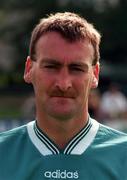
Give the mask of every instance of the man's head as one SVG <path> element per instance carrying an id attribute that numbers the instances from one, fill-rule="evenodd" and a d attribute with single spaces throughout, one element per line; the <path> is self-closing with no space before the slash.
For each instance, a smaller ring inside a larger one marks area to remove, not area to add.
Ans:
<path id="1" fill-rule="evenodd" d="M 79 119 L 80 116 L 84 120 L 88 110 L 88 96 L 91 88 L 96 88 L 98 84 L 99 66 L 99 48 L 100 36 L 98 32 L 94 29 L 92 25 L 87 23 L 84 19 L 80 18 L 78 15 L 70 13 L 59 13 L 51 16 L 46 19 L 41 20 L 40 24 L 36 26 L 32 34 L 30 46 L 30 57 L 29 55 L 26 62 L 24 78 L 27 83 L 32 83 L 35 93 L 37 114 L 41 114 L 40 117 L 51 117 L 57 119 Z"/>
<path id="2" fill-rule="evenodd" d="M 55 15 L 51 15 L 47 18 L 45 18 L 41 19 L 40 23 L 37 25 L 33 31 L 30 44 L 29 52 L 30 58 L 34 61 L 36 61 L 36 46 L 37 42 L 40 38 L 41 37 L 48 32 L 57 32 L 61 34 L 67 41 L 72 42 L 83 40 L 87 39 L 92 45 L 94 50 L 93 65 L 94 65 L 98 62 L 99 62 L 100 55 L 99 51 L 100 37 L 101 37 L 97 30 L 93 27 L 93 25 L 89 23 L 83 18 L 76 14 L 68 12 L 64 12 L 66 13 L 56 13 Z"/>

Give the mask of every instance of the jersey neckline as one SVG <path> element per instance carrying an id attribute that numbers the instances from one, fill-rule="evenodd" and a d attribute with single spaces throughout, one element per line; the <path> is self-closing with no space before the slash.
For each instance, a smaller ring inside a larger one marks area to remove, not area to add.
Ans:
<path id="1" fill-rule="evenodd" d="M 28 122 L 27 129 L 29 136 L 30 139 L 34 145 L 38 150 L 41 154 L 45 156 L 45 155 L 62 154 L 67 154 L 65 155 L 74 154 L 72 155 L 76 154 L 79 155 L 83 153 L 88 147 L 92 142 L 97 132 L 99 127 L 99 123 L 93 119 L 91 118 L 89 118 L 89 120 L 86 126 L 77 134 L 72 138 L 63 150 L 60 150 L 48 137 L 41 129 L 37 126 L 36 121 L 33 121 L 29 123 Z"/>

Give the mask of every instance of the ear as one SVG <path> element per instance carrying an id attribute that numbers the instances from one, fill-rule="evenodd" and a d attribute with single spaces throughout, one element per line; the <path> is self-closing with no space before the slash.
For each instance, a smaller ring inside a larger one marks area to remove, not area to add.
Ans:
<path id="1" fill-rule="evenodd" d="M 100 65 L 98 62 L 97 64 L 93 66 L 93 75 L 92 84 L 91 88 L 97 88 L 99 79 Z"/>
<path id="2" fill-rule="evenodd" d="M 25 65 L 24 78 L 24 79 L 26 83 L 31 83 L 31 75 L 33 62 L 29 56 L 28 55 Z"/>

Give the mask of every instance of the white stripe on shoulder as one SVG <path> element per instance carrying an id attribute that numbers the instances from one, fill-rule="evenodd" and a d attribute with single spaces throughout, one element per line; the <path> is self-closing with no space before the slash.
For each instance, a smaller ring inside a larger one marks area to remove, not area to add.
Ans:
<path id="1" fill-rule="evenodd" d="M 71 152 L 70 154 L 75 154 L 80 155 L 86 151 L 86 150 L 90 145 L 93 141 L 98 131 L 99 127 L 99 123 L 95 120 L 91 118 L 90 118 L 92 125 L 92 126 L 89 131 L 84 138 L 81 139 L 81 140 L 74 148 Z"/>
<path id="2" fill-rule="evenodd" d="M 33 121 L 27 124 L 27 129 L 29 136 L 30 139 L 34 145 L 43 156 L 44 154 L 44 156 L 53 154 L 51 150 L 49 149 L 48 148 L 37 136 L 35 133 L 34 128 L 35 121 Z"/>

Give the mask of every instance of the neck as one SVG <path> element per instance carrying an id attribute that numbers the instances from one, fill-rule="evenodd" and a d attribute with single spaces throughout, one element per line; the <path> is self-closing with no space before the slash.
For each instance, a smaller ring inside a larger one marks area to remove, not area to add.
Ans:
<path id="1" fill-rule="evenodd" d="M 48 118 L 44 118 L 45 117 L 41 115 L 42 116 L 37 115 L 37 123 L 40 129 L 47 134 L 48 137 L 61 149 L 63 149 L 70 140 L 71 139 L 87 124 L 88 119 L 88 115 L 89 114 L 85 113 L 86 115 L 75 119 L 65 120 L 65 121 L 53 119 Z M 42 117 L 43 117 L 43 119 L 41 118 Z"/>

